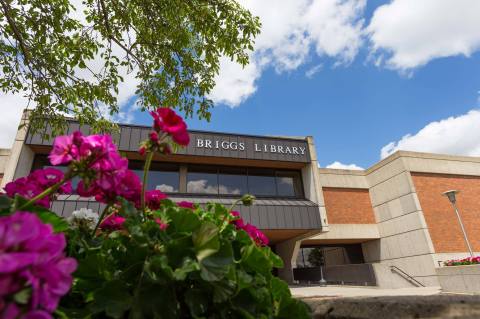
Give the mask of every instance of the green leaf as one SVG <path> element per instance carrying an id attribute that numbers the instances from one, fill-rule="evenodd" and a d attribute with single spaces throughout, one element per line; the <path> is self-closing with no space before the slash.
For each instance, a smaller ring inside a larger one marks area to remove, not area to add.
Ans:
<path id="1" fill-rule="evenodd" d="M 128 293 L 128 288 L 123 281 L 116 280 L 105 282 L 102 288 L 99 289 L 94 292 L 94 302 L 93 309 L 97 312 L 105 312 L 109 316 L 115 318 L 123 318 L 124 313 L 132 307 L 132 296 Z"/>
<path id="2" fill-rule="evenodd" d="M 23 289 L 13 295 L 13 299 L 14 299 L 16 303 L 20 304 L 25 305 L 29 302 L 31 295 L 31 288 L 26 288 L 24 289 Z"/>
<path id="3" fill-rule="evenodd" d="M 63 232 L 69 229 L 69 225 L 64 218 L 59 216 L 51 211 L 46 210 L 44 211 L 40 211 L 36 212 L 37 216 L 45 223 L 50 224 L 53 226 L 53 230 L 56 232 Z"/>
<path id="4" fill-rule="evenodd" d="M 185 302 L 190 310 L 190 314 L 195 318 L 204 315 L 208 308 L 209 301 L 208 296 L 205 291 L 201 289 L 194 288 L 188 290 L 185 294 Z"/>
<path id="5" fill-rule="evenodd" d="M 270 260 L 262 250 L 258 246 L 254 244 L 250 244 L 249 246 L 243 248 L 242 253 L 242 263 L 249 269 L 253 271 L 258 272 L 264 275 L 264 276 L 270 274 L 272 266 L 272 264 Z"/>
<path id="6" fill-rule="evenodd" d="M 220 246 L 218 235 L 218 227 L 214 224 L 210 222 L 204 222 L 197 230 L 193 232 L 192 237 L 193 243 L 196 251 L 197 259 L 200 261 L 213 254 L 219 250 Z"/>
<path id="7" fill-rule="evenodd" d="M 200 274 L 202 279 L 206 281 L 219 281 L 229 272 L 230 268 L 229 268 L 233 263 L 233 253 L 232 248 L 230 242 L 224 242 L 221 246 L 217 253 L 205 258 L 200 262 L 201 270 Z"/>
<path id="8" fill-rule="evenodd" d="M 5 210 L 10 208 L 13 202 L 13 200 L 9 197 L 5 195 L 1 195 L 3 196 L 0 196 L 0 210 Z"/>
<path id="9" fill-rule="evenodd" d="M 171 220 L 171 223 L 175 228 L 178 232 L 192 232 L 198 228 L 200 224 L 200 221 L 197 215 L 186 209 L 181 209 L 178 211 L 175 209 L 170 209 L 167 213 Z"/>

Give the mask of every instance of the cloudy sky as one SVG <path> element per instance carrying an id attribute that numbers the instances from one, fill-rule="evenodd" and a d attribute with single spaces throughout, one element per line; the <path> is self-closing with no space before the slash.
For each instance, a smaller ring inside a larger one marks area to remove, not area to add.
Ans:
<path id="1" fill-rule="evenodd" d="M 189 120 L 189 127 L 197 129 L 254 134 L 303 136 L 310 135 L 314 137 L 321 166 L 337 168 L 366 168 L 399 149 L 419 151 L 480 156 L 480 51 L 480 0 L 404 0 L 382 1 L 346 0 L 240 0 L 243 5 L 261 18 L 263 31 L 257 38 L 251 64 L 244 68 L 225 60 L 217 79 L 217 85 L 210 97 L 216 102 L 211 124 L 196 120 Z M 1 103 L 10 110 L 0 120 L 1 134 L 0 147 L 8 147 L 12 140 L 22 103 L 15 96 L 1 96 Z M 124 102 L 122 119 L 141 124 L 149 123 L 148 116 L 140 113 L 129 103 L 134 100 L 131 90 L 134 85 L 124 84 L 122 92 Z"/>

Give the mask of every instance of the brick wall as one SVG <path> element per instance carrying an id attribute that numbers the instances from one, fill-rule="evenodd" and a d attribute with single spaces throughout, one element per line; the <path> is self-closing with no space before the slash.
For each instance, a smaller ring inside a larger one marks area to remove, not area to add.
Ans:
<path id="1" fill-rule="evenodd" d="M 374 224 L 376 223 L 373 210 L 371 203 L 368 189 L 336 188 L 324 187 L 323 192 L 327 216 L 329 224 Z"/>
<path id="2" fill-rule="evenodd" d="M 411 173 L 412 177 L 420 203 L 436 253 L 464 252 L 468 251 L 462 235 L 461 229 L 452 206 L 446 197 L 441 195 L 445 191 L 454 189 L 462 192 L 457 195 L 457 205 L 473 250 L 480 251 L 480 176 L 476 177 L 469 176 L 437 174 L 415 173 Z"/>

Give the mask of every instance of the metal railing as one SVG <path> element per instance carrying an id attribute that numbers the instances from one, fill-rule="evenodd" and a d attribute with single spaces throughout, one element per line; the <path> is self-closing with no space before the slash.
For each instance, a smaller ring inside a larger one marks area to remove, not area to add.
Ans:
<path id="1" fill-rule="evenodd" d="M 391 271 L 394 272 L 398 273 L 400 275 L 404 278 L 418 287 L 425 287 L 423 284 L 407 273 L 398 267 L 396 266 L 390 266 Z"/>

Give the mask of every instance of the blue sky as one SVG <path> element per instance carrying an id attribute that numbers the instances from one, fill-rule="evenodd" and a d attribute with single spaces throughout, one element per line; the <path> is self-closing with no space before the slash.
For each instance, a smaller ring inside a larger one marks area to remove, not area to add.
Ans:
<path id="1" fill-rule="evenodd" d="M 215 87 L 209 96 L 215 103 L 210 123 L 193 119 L 188 120 L 189 127 L 195 129 L 265 135 L 314 136 L 321 167 L 339 168 L 367 168 L 398 149 L 428 152 L 475 156 L 480 156 L 480 0 L 389 0 L 236 0 L 261 18 L 262 30 L 256 41 L 250 64 L 244 68 L 222 57 L 219 72 Z M 134 93 L 138 84 L 133 73 L 123 75 L 126 81 L 120 85 L 118 99 L 122 110 L 117 119 L 121 122 L 151 124 L 149 116 L 136 110 L 132 102 L 136 100 Z M 0 147 L 10 147 L 13 140 L 25 101 L 21 96 L 0 95 L 0 103 L 10 108 L 0 119 Z M 92 60 L 93 68 L 97 64 L 101 66 L 101 60 Z"/>
<path id="2" fill-rule="evenodd" d="M 479 43 L 468 39 L 464 42 L 474 42 L 469 57 L 452 49 L 449 54 L 448 44 L 442 44 L 433 37 L 429 37 L 434 51 L 448 51 L 427 57 L 427 63 L 421 62 L 413 67 L 406 63 L 395 66 L 384 64 L 377 65 L 372 57 L 372 41 L 364 36 L 362 44 L 358 46 L 355 56 L 351 61 L 337 65 L 342 53 L 318 55 L 311 47 L 299 66 L 278 72 L 274 63 L 269 63 L 255 80 L 255 92 L 233 107 L 221 102 L 213 109 L 211 123 L 195 120 L 188 120 L 189 127 L 196 129 L 255 134 L 304 136 L 313 135 L 321 166 L 328 166 L 336 161 L 346 164 L 355 164 L 365 169 L 380 160 L 382 148 L 391 142 L 398 142 L 407 134 L 415 135 L 430 123 L 460 116 L 477 107 L 480 87 L 480 53 L 475 53 Z M 431 135 L 440 130 L 445 132 L 424 138 L 424 148 L 419 140 L 411 149 L 419 151 L 429 151 L 470 155 L 480 155 L 472 152 L 473 145 L 466 145 L 460 149 L 441 147 L 446 134 L 456 127 L 447 121 L 444 128 L 437 128 Z M 394 8 L 390 15 L 395 15 L 394 9 L 401 11 L 408 1 L 371 1 L 363 4 L 363 8 L 354 21 L 363 19 L 362 26 L 364 30 L 370 25 L 373 13 L 383 4 Z M 320 70 L 311 77 L 306 76 L 307 71 L 319 65 Z M 403 26 L 390 26 L 392 37 L 402 37 L 394 32 Z M 448 17 L 448 3 L 442 5 L 439 0 L 439 11 L 443 10 Z M 149 122 L 145 116 L 138 116 L 135 121 L 139 123 Z M 384 50 L 380 53 L 392 57 L 396 51 Z M 431 138 L 441 145 L 432 148 Z M 425 16 L 425 24 L 436 24 L 429 21 L 429 17 Z M 403 48 L 401 43 L 397 49 L 399 56 Z M 420 53 L 417 60 L 424 61 L 425 57 Z M 408 48 L 414 44 L 408 44 L 408 38 L 403 46 Z M 410 13 L 397 12 L 400 17 Z M 363 1 L 349 1 L 361 5 Z M 463 23 L 459 16 L 455 23 Z M 437 26 L 440 31 L 445 26 Z M 468 0 L 462 5 L 469 5 Z M 436 25 L 427 27 L 435 29 Z"/>

